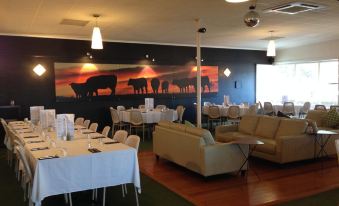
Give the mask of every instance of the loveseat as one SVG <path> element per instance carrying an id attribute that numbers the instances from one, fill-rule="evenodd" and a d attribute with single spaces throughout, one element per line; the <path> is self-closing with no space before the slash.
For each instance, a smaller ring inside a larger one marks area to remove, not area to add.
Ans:
<path id="1" fill-rule="evenodd" d="M 153 150 L 156 156 L 166 159 L 202 175 L 207 176 L 233 172 L 237 172 L 241 167 L 245 159 L 239 147 L 247 154 L 248 150 L 248 146 L 244 145 L 238 145 L 229 143 L 219 143 L 214 141 L 213 137 L 209 131 L 204 129 L 188 126 L 181 124 L 164 121 L 160 121 L 153 133 Z M 248 165 L 245 165 L 241 170 L 246 170 Z"/>
<path id="2" fill-rule="evenodd" d="M 239 125 L 225 125 L 216 127 L 216 140 L 220 142 L 228 142 L 243 138 L 257 138 L 265 144 L 261 145 L 257 145 L 252 155 L 264 159 L 282 164 L 302 160 L 314 158 L 314 136 L 307 134 L 306 129 L 308 125 L 308 121 L 299 119 L 289 119 L 285 118 L 260 115 L 247 115 L 242 117 Z"/>

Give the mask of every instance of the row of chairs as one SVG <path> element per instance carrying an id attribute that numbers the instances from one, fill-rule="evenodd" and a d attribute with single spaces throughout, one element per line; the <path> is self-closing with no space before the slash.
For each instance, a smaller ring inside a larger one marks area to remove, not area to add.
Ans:
<path id="1" fill-rule="evenodd" d="M 240 107 L 238 106 L 231 106 L 228 108 L 226 117 L 223 118 L 221 114 L 220 109 L 218 106 L 212 105 L 213 106 L 209 106 L 208 111 L 207 118 L 208 116 L 207 123 L 207 128 L 210 129 L 210 123 L 212 123 L 212 130 L 213 128 L 213 122 L 218 122 L 216 123 L 222 124 L 223 120 L 227 121 L 233 124 L 238 124 L 240 120 Z"/>
<path id="2" fill-rule="evenodd" d="M 167 106 L 165 105 L 158 105 L 154 108 L 156 109 L 163 110 L 167 108 Z M 145 105 L 140 105 L 139 104 L 138 109 L 145 109 Z"/>

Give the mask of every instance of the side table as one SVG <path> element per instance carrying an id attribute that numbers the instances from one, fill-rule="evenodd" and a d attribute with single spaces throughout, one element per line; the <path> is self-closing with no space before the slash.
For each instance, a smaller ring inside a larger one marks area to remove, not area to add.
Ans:
<path id="1" fill-rule="evenodd" d="M 326 130 L 318 130 L 316 134 L 315 133 L 314 142 L 314 159 L 317 159 L 321 157 L 326 156 L 327 157 L 328 155 L 326 151 L 325 147 L 329 141 L 330 139 L 333 135 L 337 135 L 338 133 L 332 131 Z M 321 146 L 320 147 L 320 149 L 318 153 L 317 152 L 317 145 Z"/>

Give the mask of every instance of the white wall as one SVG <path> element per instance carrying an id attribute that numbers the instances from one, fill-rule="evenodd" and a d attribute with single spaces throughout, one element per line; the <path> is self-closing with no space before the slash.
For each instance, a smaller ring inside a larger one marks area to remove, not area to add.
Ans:
<path id="1" fill-rule="evenodd" d="M 277 51 L 277 56 L 275 57 L 275 61 L 276 63 L 283 62 L 297 62 L 310 61 L 323 60 L 338 59 L 339 57 L 339 39 L 331 41 L 313 44 L 293 48 L 283 49 Z"/>

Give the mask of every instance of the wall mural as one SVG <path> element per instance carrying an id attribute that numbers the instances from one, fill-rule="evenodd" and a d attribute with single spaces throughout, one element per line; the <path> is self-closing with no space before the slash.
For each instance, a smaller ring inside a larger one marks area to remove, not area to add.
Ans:
<path id="1" fill-rule="evenodd" d="M 166 96 L 175 94 L 180 95 L 196 93 L 196 67 L 192 66 L 184 66 L 144 65 L 112 64 L 70 63 L 55 63 L 55 78 L 56 100 L 59 101 L 90 100 L 102 96 L 113 98 L 122 95 L 141 95 Z M 202 66 L 202 90 L 203 94 L 218 92 L 218 66 Z"/>

